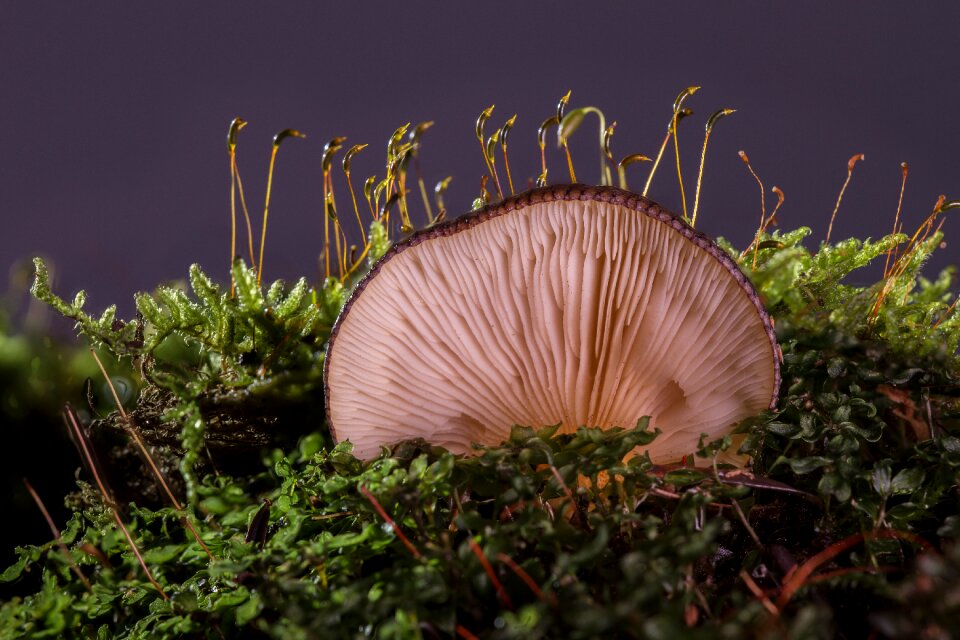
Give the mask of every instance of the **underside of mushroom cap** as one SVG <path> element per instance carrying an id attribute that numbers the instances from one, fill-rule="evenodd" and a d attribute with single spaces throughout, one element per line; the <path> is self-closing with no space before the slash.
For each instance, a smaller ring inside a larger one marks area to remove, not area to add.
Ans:
<path id="1" fill-rule="evenodd" d="M 615 188 L 572 185 L 536 189 L 439 226 L 423 230 L 394 246 L 356 287 L 333 330 L 327 350 L 325 384 L 329 425 L 336 441 L 350 440 L 358 458 L 376 457 L 381 446 L 419 437 L 457 453 L 469 453 L 473 443 L 497 444 L 506 439 L 513 425 L 562 425 L 561 431 L 574 431 L 578 426 L 631 427 L 644 415 L 663 432 L 647 449 L 655 462 L 671 462 L 695 451 L 701 433 L 720 438 L 736 423 L 776 404 L 779 385 L 778 350 L 771 322 L 751 284 L 724 250 L 675 216 L 640 196 Z"/>

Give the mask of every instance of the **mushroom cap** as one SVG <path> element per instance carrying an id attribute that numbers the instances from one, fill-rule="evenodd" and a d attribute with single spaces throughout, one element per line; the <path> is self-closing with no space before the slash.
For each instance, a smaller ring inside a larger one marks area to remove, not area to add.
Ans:
<path id="1" fill-rule="evenodd" d="M 672 462 L 695 451 L 701 434 L 720 438 L 741 420 L 776 405 L 780 381 L 779 352 L 771 321 L 754 287 L 721 247 L 676 216 L 641 196 L 616 188 L 559 185 L 529 191 L 446 223 L 422 230 L 393 246 L 355 288 L 333 328 L 324 361 L 327 418 L 335 441 L 352 441 L 355 455 L 365 460 L 376 456 L 382 446 L 418 437 L 457 453 L 471 453 L 474 443 L 494 445 L 506 440 L 513 425 L 561 425 L 561 433 L 583 426 L 631 427 L 644 415 L 663 432 L 646 449 L 656 463 Z"/>

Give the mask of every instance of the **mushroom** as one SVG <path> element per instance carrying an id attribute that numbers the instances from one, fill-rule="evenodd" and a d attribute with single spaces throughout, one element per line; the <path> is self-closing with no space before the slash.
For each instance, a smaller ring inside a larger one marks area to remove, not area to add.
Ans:
<path id="1" fill-rule="evenodd" d="M 496 445 L 508 438 L 512 425 L 561 425 L 561 434 L 583 426 L 630 427 L 645 415 L 663 432 L 646 449 L 655 463 L 669 463 L 694 452 L 702 433 L 714 439 L 728 433 L 737 422 L 776 405 L 780 380 L 778 348 L 771 320 L 751 283 L 721 247 L 676 216 L 643 197 L 616 188 L 563 185 L 532 190 L 444 224 L 421 230 L 395 245 L 356 286 L 332 330 L 325 359 L 326 411 L 334 440 L 353 442 L 354 454 L 365 460 L 377 456 L 381 446 L 419 437 L 456 453 L 472 453 L 474 443 Z"/>

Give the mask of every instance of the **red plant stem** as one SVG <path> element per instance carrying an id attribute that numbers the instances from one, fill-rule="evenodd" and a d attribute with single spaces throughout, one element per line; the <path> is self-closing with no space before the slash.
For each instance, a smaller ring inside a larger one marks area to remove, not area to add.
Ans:
<path id="1" fill-rule="evenodd" d="M 111 512 L 115 521 L 123 533 L 130 547 L 149 581 L 159 593 L 164 600 L 169 600 L 169 596 L 165 592 L 162 587 L 153 577 L 131 535 L 121 519 L 111 492 L 97 470 L 96 460 L 93 456 L 86 435 L 81 428 L 72 408 L 67 404 L 65 411 L 69 424 L 73 430 L 75 438 L 90 469 L 96 483 L 107 506 Z"/>
<path id="2" fill-rule="evenodd" d="M 169 600 L 169 596 L 165 592 L 160 584 L 155 580 L 130 533 L 123 522 L 115 508 L 110 508 L 115 521 L 123 533 L 131 549 L 149 581 L 159 593 L 164 600 Z"/>
<path id="3" fill-rule="evenodd" d="M 60 533 L 57 527 L 45 506 L 40 497 L 25 477 L 23 483 L 41 512 L 49 527 L 53 535 L 62 554 L 67 560 L 71 569 L 84 586 L 87 591 L 92 593 L 92 586 L 87 578 L 81 571 L 61 538 Z"/>
<path id="4" fill-rule="evenodd" d="M 410 541 L 369 490 L 365 486 L 359 485 L 358 490 L 371 504 L 380 516 L 392 529 L 414 558 L 420 559 L 421 553 Z"/>
<path id="5" fill-rule="evenodd" d="M 554 478 L 562 489 L 570 503 L 574 513 L 578 518 L 582 519 L 582 515 L 572 492 L 563 479 L 559 472 L 554 465 L 550 464 L 549 467 Z"/>
<path id="6" fill-rule="evenodd" d="M 506 145 L 503 145 L 502 148 L 505 166 L 505 169 L 507 173 L 508 181 L 511 192 L 511 196 L 515 195 L 509 164 Z"/>
<path id="7" fill-rule="evenodd" d="M 846 179 L 843 184 L 836 204 L 829 222 L 825 243 L 829 244 L 834 222 L 845 191 L 851 180 L 854 167 L 856 162 L 864 160 L 864 154 L 860 153 L 851 157 L 848 162 L 848 173 Z"/>
<path id="8" fill-rule="evenodd" d="M 128 415 L 122 405 L 115 387 L 105 368 L 95 350 L 91 349 L 90 351 L 100 370 L 112 394 L 116 406 L 121 417 L 124 430 L 137 446 L 143 458 L 147 463 L 156 479 L 161 486 L 169 502 L 178 513 L 181 523 L 187 528 L 208 557 L 213 560 L 214 556 L 202 539 L 187 516 L 182 506 L 176 498 L 163 475 L 142 439 L 132 425 Z"/>
<path id="9" fill-rule="evenodd" d="M 511 558 L 507 555 L 503 553 L 498 553 L 496 557 L 498 561 L 504 563 L 523 582 L 538 599 L 556 606 L 556 601 L 553 595 L 548 599 L 537 584 L 529 574 Z"/>
<path id="10" fill-rule="evenodd" d="M 921 547 L 924 551 L 928 551 L 932 548 L 930 544 L 918 536 L 912 533 L 894 530 L 883 529 L 875 532 L 860 533 L 852 535 L 828 547 L 810 558 L 792 573 L 785 582 L 776 603 L 777 608 L 782 610 L 796 592 L 806 583 L 813 573 L 822 565 L 846 550 L 864 541 L 880 538 L 895 538 L 909 541 Z"/>
<path id="11" fill-rule="evenodd" d="M 899 219 L 902 208 L 903 198 L 905 190 L 905 185 L 908 175 L 908 166 L 906 162 L 902 162 L 901 165 L 902 180 L 899 198 L 893 226 L 892 235 L 898 233 Z M 884 269 L 884 278 L 889 277 L 890 273 L 889 269 L 890 265 L 891 257 L 894 253 L 898 245 L 892 245 L 886 253 L 886 257 Z M 893 261 L 896 262 L 896 257 Z"/>
<path id="12" fill-rule="evenodd" d="M 932 330 L 936 330 L 941 323 L 947 318 L 948 318 L 955 308 L 960 300 L 960 295 L 954 301 L 932 327 Z"/>
<path id="13" fill-rule="evenodd" d="M 458 624 L 455 629 L 457 635 L 465 640 L 479 640 L 479 638 L 461 625 Z"/>
<path id="14" fill-rule="evenodd" d="M 88 466 L 100 493 L 109 507 L 113 510 L 114 504 L 112 494 L 109 489 L 105 484 L 98 468 L 97 461 L 90 449 L 88 443 L 86 436 L 79 424 L 74 411 L 68 403 L 63 411 L 67 419 L 67 425 L 71 429 L 78 448 L 84 460 Z"/>
<path id="15" fill-rule="evenodd" d="M 775 617 L 779 617 L 779 611 L 760 587 L 755 582 L 746 570 L 741 570 L 740 577 L 757 600 L 759 600 L 764 607 L 766 611 Z"/>
<path id="16" fill-rule="evenodd" d="M 512 610 L 514 609 L 512 602 L 495 573 L 490 563 L 479 546 L 471 536 L 468 540 L 471 550 L 479 560 L 484 570 L 487 574 L 495 588 L 498 596 L 505 606 Z"/>

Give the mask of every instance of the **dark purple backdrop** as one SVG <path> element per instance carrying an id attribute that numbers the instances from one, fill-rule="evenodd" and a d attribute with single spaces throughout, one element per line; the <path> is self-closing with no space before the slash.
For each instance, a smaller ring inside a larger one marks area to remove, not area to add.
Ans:
<path id="1" fill-rule="evenodd" d="M 336 134 L 372 145 L 355 160 L 355 178 L 382 171 L 385 139 L 398 124 L 432 119 L 438 123 L 426 136 L 422 160 L 428 182 L 454 174 L 447 201 L 454 214 L 467 210 L 484 168 L 472 127 L 481 109 L 495 102 L 494 125 L 519 112 L 510 147 L 514 172 L 525 177 L 537 174 L 535 128 L 566 90 L 573 89 L 572 105 L 595 105 L 620 123 L 614 140 L 615 154 L 656 152 L 677 90 L 694 83 L 704 87 L 689 103 L 697 115 L 680 129 L 688 181 L 697 166 L 703 119 L 720 106 L 739 110 L 718 125 L 709 149 L 700 228 L 745 243 L 759 218 L 757 188 L 735 153 L 744 148 L 768 186 L 779 185 L 788 195 L 781 218 L 787 227 L 807 223 L 821 239 L 852 153 L 864 152 L 836 224 L 836 236 L 885 234 L 894 215 L 903 159 L 910 163 L 905 216 L 913 224 L 929 212 L 938 194 L 960 197 L 960 120 L 956 115 L 960 70 L 956 30 L 960 17 L 957 2 L 732 3 L 528 2 L 446 3 L 429 2 L 335 3 L 284 2 L 263 13 L 256 3 L 155 3 L 149 10 L 123 2 L 75 3 L 7 3 L 0 16 L 0 187 L 2 267 L 40 253 L 56 263 L 58 292 L 87 288 L 92 310 L 116 301 L 129 314 L 131 294 L 184 275 L 191 261 L 224 273 L 228 257 L 228 178 L 224 137 L 229 120 L 239 114 L 252 123 L 242 132 L 239 160 L 255 216 L 259 220 L 271 135 L 285 127 L 301 128 L 310 138 L 286 143 L 279 157 L 266 259 L 266 276 L 315 275 L 322 229 L 319 161 L 323 142 Z M 593 121 L 574 137 L 581 176 L 596 181 Z M 670 154 L 650 194 L 669 208 L 680 208 Z M 565 175 L 557 157 L 551 177 Z"/>

